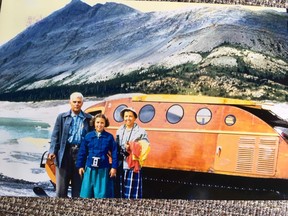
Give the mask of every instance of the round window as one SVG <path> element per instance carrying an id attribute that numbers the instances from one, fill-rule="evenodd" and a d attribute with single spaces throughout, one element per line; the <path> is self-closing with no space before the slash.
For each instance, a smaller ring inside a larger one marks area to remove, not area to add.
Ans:
<path id="1" fill-rule="evenodd" d="M 228 115 L 225 117 L 225 121 L 226 125 L 230 126 L 234 125 L 236 121 L 236 117 L 233 115 Z"/>
<path id="2" fill-rule="evenodd" d="M 120 116 L 120 112 L 125 108 L 127 108 L 127 106 L 125 105 L 121 105 L 117 107 L 114 112 L 113 116 L 116 122 L 122 122 L 123 120 L 124 119 Z"/>
<path id="3" fill-rule="evenodd" d="M 211 119 L 212 115 L 211 111 L 207 108 L 203 108 L 199 110 L 198 111 L 196 114 L 196 120 L 198 124 L 203 125 L 207 124 Z"/>
<path id="4" fill-rule="evenodd" d="M 155 108 L 151 105 L 144 105 L 146 106 L 142 107 L 139 113 L 139 120 L 144 123 L 148 123 L 149 122 L 154 118 L 155 114 Z"/>
<path id="5" fill-rule="evenodd" d="M 183 108 L 179 105 L 175 105 L 171 106 L 168 110 L 166 114 L 166 117 L 169 123 L 173 124 L 177 123 L 183 118 L 184 112 Z"/>

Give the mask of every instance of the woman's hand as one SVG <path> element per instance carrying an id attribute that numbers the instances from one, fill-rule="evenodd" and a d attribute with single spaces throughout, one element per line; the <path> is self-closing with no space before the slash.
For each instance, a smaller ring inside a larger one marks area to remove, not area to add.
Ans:
<path id="1" fill-rule="evenodd" d="M 79 168 L 79 174 L 82 178 L 82 176 L 84 173 L 84 168 Z"/>
<path id="2" fill-rule="evenodd" d="M 118 171 L 114 168 L 111 168 L 110 170 L 110 174 L 109 172 L 111 178 L 114 177 L 116 177 L 116 172 Z"/>
<path id="3" fill-rule="evenodd" d="M 130 146 L 128 141 L 125 145 L 125 148 L 127 152 L 130 152 Z"/>

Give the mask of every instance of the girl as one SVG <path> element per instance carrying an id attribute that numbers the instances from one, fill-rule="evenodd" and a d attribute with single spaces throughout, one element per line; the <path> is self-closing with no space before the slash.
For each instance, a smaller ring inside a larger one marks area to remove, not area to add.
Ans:
<path id="1" fill-rule="evenodd" d="M 104 114 L 97 114 L 92 120 L 95 127 L 95 131 L 90 132 L 86 135 L 81 144 L 77 160 L 76 167 L 79 168 L 79 174 L 83 176 L 83 180 L 81 188 L 80 197 L 85 198 L 113 198 L 114 194 L 113 177 L 116 177 L 116 171 L 118 163 L 117 154 L 117 145 L 114 139 L 113 135 L 105 131 L 104 128 L 109 126 L 109 122 Z M 109 158 L 108 155 L 111 155 L 112 159 L 112 166 L 109 162 Z"/>

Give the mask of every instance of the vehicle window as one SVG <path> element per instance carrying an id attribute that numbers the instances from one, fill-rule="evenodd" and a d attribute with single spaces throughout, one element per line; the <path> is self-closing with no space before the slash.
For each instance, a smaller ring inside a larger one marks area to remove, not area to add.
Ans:
<path id="1" fill-rule="evenodd" d="M 211 119 L 212 115 L 211 111 L 207 108 L 203 108 L 199 110 L 198 111 L 196 114 L 196 122 L 201 125 L 204 125 L 208 123 Z"/>
<path id="2" fill-rule="evenodd" d="M 168 110 L 166 114 L 166 117 L 169 123 L 173 124 L 177 123 L 183 118 L 184 112 L 183 108 L 179 105 L 175 105 L 171 106 Z"/>
<path id="3" fill-rule="evenodd" d="M 225 124 L 229 126 L 230 126 L 234 125 L 236 121 L 236 117 L 233 115 L 227 115 L 225 118 Z"/>
<path id="4" fill-rule="evenodd" d="M 154 118 L 155 114 L 155 108 L 151 105 L 144 105 L 146 106 L 142 107 L 139 113 L 139 120 L 144 123 L 148 123 L 149 122 Z"/>
<path id="5" fill-rule="evenodd" d="M 280 135 L 287 141 L 288 141 L 288 128 L 279 126 L 275 126 L 274 128 L 278 133 Z"/>
<path id="6" fill-rule="evenodd" d="M 114 112 L 113 116 L 116 122 L 122 122 L 123 120 L 123 119 L 120 115 L 121 110 L 127 107 L 126 105 L 121 105 L 117 107 Z"/>
<path id="7" fill-rule="evenodd" d="M 89 114 L 93 115 L 91 116 L 95 116 L 100 113 L 101 113 L 101 110 L 97 110 L 97 111 L 90 112 Z"/>

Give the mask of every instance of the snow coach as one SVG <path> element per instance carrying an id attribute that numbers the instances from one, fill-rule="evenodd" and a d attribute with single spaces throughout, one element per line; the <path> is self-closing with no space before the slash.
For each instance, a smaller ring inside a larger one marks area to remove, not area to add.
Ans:
<path id="1" fill-rule="evenodd" d="M 108 118 L 111 124 L 106 130 L 116 135 L 117 128 L 124 123 L 119 112 L 126 107 L 133 107 L 138 113 L 137 123 L 148 132 L 151 148 L 143 167 L 143 196 L 147 198 L 206 199 L 286 199 L 288 194 L 288 131 L 288 122 L 274 113 L 263 103 L 245 100 L 218 97 L 162 94 L 124 94 L 109 97 L 86 109 L 85 112 L 95 115 L 103 112 Z M 55 174 L 52 161 L 46 161 L 46 170 L 51 180 L 55 183 Z"/>

